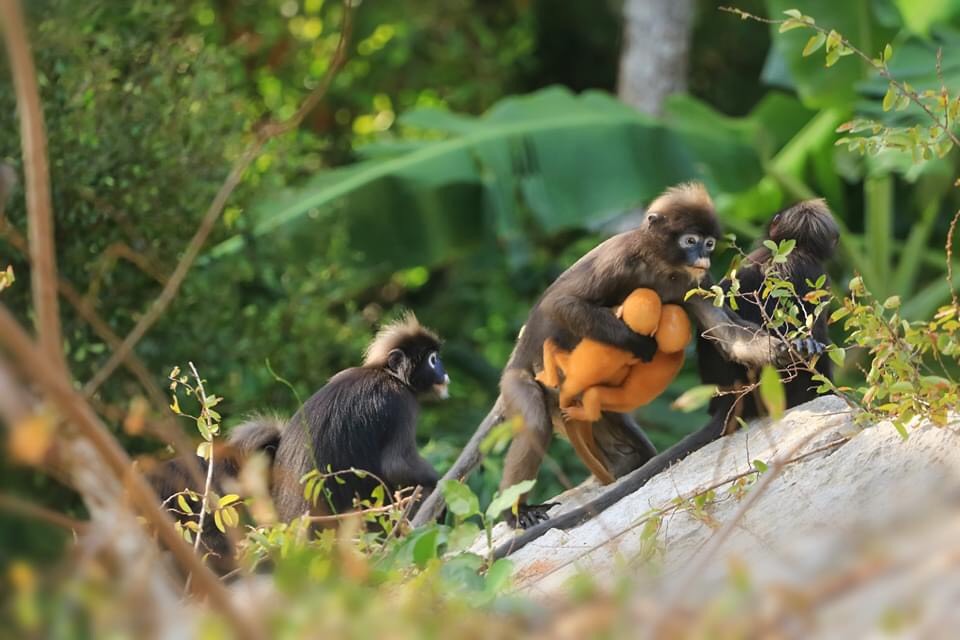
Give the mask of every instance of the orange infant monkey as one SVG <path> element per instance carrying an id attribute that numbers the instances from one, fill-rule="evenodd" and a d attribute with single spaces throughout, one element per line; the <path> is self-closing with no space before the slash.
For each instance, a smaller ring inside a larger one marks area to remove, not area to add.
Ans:
<path id="1" fill-rule="evenodd" d="M 661 394 L 678 373 L 684 361 L 684 349 L 692 337 L 688 317 L 679 305 L 662 305 L 659 297 L 653 289 L 639 288 L 632 292 L 617 310 L 616 315 L 636 333 L 656 337 L 658 349 L 652 361 L 645 363 L 628 352 L 592 339 L 582 339 L 571 352 L 560 349 L 552 339 L 547 339 L 543 346 L 544 368 L 535 378 L 547 387 L 559 387 L 559 406 L 568 420 L 566 426 L 568 436 L 591 470 L 605 484 L 614 479 L 600 459 L 600 454 L 588 430 L 590 424 L 598 420 L 602 411 L 628 412 L 647 404 Z"/>

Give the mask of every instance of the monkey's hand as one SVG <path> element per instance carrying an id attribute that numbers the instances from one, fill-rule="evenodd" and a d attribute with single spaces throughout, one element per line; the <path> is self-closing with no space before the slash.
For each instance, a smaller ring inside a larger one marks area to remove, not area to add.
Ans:
<path id="1" fill-rule="evenodd" d="M 549 519 L 548 512 L 550 508 L 559 504 L 555 502 L 536 505 L 519 504 L 516 516 L 511 509 L 507 511 L 505 520 L 512 529 L 526 529 Z"/>
<path id="2" fill-rule="evenodd" d="M 628 330 L 629 336 L 626 341 L 625 348 L 642 361 L 649 362 L 653 360 L 654 356 L 658 349 L 658 345 L 655 338 L 635 333 L 635 332 Z"/>
<path id="3" fill-rule="evenodd" d="M 826 353 L 827 345 L 811 337 L 810 337 L 781 342 L 778 347 L 776 362 L 777 366 L 787 366 L 807 361 L 816 356 Z"/>

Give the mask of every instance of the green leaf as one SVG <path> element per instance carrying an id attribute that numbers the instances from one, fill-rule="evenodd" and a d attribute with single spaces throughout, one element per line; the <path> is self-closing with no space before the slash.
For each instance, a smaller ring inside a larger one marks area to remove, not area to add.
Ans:
<path id="1" fill-rule="evenodd" d="M 177 503 L 180 509 L 184 512 L 188 514 L 193 514 L 193 511 L 191 507 L 183 494 L 177 495 Z"/>
<path id="2" fill-rule="evenodd" d="M 840 52 L 836 48 L 831 50 L 826 54 L 825 59 L 825 67 L 831 67 L 836 64 L 840 57 Z"/>
<path id="3" fill-rule="evenodd" d="M 214 512 L 214 520 L 216 528 L 220 531 L 226 534 L 226 528 L 221 515 L 222 512 L 218 510 L 218 511 Z"/>
<path id="4" fill-rule="evenodd" d="M 803 14 L 797 9 L 792 8 L 790 9 L 783 10 L 783 14 L 799 20 L 803 18 Z"/>
<path id="5" fill-rule="evenodd" d="M 527 243 L 531 223 L 548 233 L 580 228 L 652 199 L 669 185 L 700 176 L 709 187 L 730 192 L 745 191 L 762 178 L 763 171 L 755 145 L 755 128 L 725 117 L 691 97 L 675 96 L 668 100 L 663 121 L 655 120 L 601 92 L 589 91 L 577 96 L 562 88 L 549 88 L 530 95 L 505 98 L 480 117 L 461 117 L 472 122 L 446 137 L 388 158 L 366 161 L 320 173 L 309 181 L 280 193 L 273 191 L 251 209 L 252 235 L 268 256 L 315 256 L 317 234 L 326 234 L 332 217 L 344 220 L 345 247 L 393 270 L 444 263 L 466 251 L 502 242 L 512 245 Z M 210 250 L 212 260 L 238 254 L 246 240 L 239 234 Z"/>
<path id="6" fill-rule="evenodd" d="M 684 392 L 671 404 L 671 408 L 677 410 L 687 413 L 697 410 L 704 406 L 716 395 L 717 389 L 717 385 L 699 385 L 691 388 Z"/>
<path id="7" fill-rule="evenodd" d="M 759 472 L 762 473 L 766 472 L 769 468 L 767 464 L 763 461 L 759 459 L 755 459 L 752 463 L 753 467 Z"/>
<path id="8" fill-rule="evenodd" d="M 794 19 L 789 19 L 781 23 L 779 29 L 779 33 L 784 33 L 791 30 L 799 28 L 804 28 L 808 26 L 808 24 L 800 20 Z"/>
<path id="9" fill-rule="evenodd" d="M 514 506 L 522 495 L 530 491 L 535 484 L 536 480 L 527 480 L 507 488 L 501 492 L 496 493 L 485 513 L 487 519 L 491 521 L 496 519 L 499 515 L 503 511 Z"/>
<path id="10" fill-rule="evenodd" d="M 437 557 L 437 551 L 439 530 L 435 527 L 428 529 L 418 536 L 413 544 L 412 553 L 414 563 L 421 569 L 431 560 Z"/>
<path id="11" fill-rule="evenodd" d="M 494 562 L 486 572 L 485 581 L 485 590 L 489 593 L 495 594 L 500 593 L 510 586 L 513 563 L 507 558 L 500 558 Z"/>
<path id="12" fill-rule="evenodd" d="M 845 350 L 842 348 L 835 345 L 831 345 L 831 346 L 827 351 L 828 355 L 833 363 L 839 367 L 843 367 L 845 360 Z"/>
<path id="13" fill-rule="evenodd" d="M 816 34 L 810 37 L 802 52 L 802 56 L 808 56 L 814 53 L 823 45 L 826 40 L 826 36 L 821 32 L 817 32 Z"/>
<path id="14" fill-rule="evenodd" d="M 201 458 L 205 460 L 209 460 L 212 449 L 212 443 L 206 441 L 198 444 L 196 451 L 196 455 Z"/>
<path id="15" fill-rule="evenodd" d="M 479 526 L 473 522 L 462 522 L 453 527 L 449 533 L 447 538 L 446 547 L 447 552 L 457 553 L 465 550 L 471 546 L 481 531 Z"/>
<path id="16" fill-rule="evenodd" d="M 218 507 L 222 508 L 230 505 L 240 500 L 240 497 L 236 494 L 228 494 L 221 497 L 218 501 Z"/>
<path id="17" fill-rule="evenodd" d="M 454 479 L 448 479 L 440 482 L 440 489 L 449 510 L 458 518 L 464 519 L 480 513 L 479 506 L 479 501 L 476 495 L 472 492 L 468 486 Z"/>
<path id="18" fill-rule="evenodd" d="M 773 419 L 779 419 L 783 414 L 785 410 L 786 402 L 785 392 L 783 383 L 777 371 L 773 366 L 767 365 L 762 369 L 759 382 L 759 392 L 762 400 L 768 412 Z"/>
<path id="19" fill-rule="evenodd" d="M 884 63 L 889 62 L 893 55 L 893 48 L 889 43 L 885 45 L 882 55 L 882 58 L 881 58 Z"/>

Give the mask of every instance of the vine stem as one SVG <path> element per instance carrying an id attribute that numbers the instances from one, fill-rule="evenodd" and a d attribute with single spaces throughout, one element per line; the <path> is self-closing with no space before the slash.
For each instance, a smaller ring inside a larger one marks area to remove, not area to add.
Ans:
<path id="1" fill-rule="evenodd" d="M 214 464 L 214 448 L 208 439 L 208 445 L 207 469 L 203 494 L 201 500 L 201 507 L 198 519 L 198 530 L 193 546 L 194 553 L 199 553 L 204 524 L 213 480 Z M 193 362 L 191 360 L 188 364 L 197 383 L 197 388 L 201 405 L 201 418 L 206 421 L 208 430 L 210 426 L 210 418 L 207 406 L 207 398 L 202 380 Z M 185 592 L 189 592 L 192 577 L 192 573 L 187 576 L 185 584 Z"/>

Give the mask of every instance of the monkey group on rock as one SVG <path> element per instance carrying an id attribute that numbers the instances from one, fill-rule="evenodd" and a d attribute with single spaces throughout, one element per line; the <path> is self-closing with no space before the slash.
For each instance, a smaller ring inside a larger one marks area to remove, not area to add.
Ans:
<path id="1" fill-rule="evenodd" d="M 797 361 L 820 352 L 828 341 L 825 318 L 816 318 L 811 341 L 789 345 L 761 328 L 771 310 L 759 294 L 769 269 L 793 284 L 800 298 L 825 271 L 824 262 L 832 256 L 838 237 L 837 225 L 823 200 L 806 201 L 780 212 L 769 224 L 767 239 L 797 241 L 785 264 L 774 264 L 766 247 L 749 254 L 737 270 L 741 300 L 737 311 L 687 291 L 712 286 L 708 269 L 721 231 L 711 199 L 701 184 L 688 183 L 671 188 L 652 202 L 640 227 L 607 239 L 558 276 L 533 306 L 501 376 L 498 421 L 515 418 L 519 426 L 506 455 L 500 489 L 536 478 L 554 430 L 566 434 L 586 466 L 605 484 L 621 479 L 589 504 L 549 520 L 549 505 L 520 504 L 503 514 L 511 526 L 526 529 L 495 553 L 501 557 L 552 528 L 568 528 L 607 508 L 686 455 L 730 431 L 738 420 L 758 416 L 762 407 L 747 389 L 764 365 L 773 364 L 784 371 L 788 407 L 815 397 L 813 375 Z M 259 452 L 267 456 L 271 469 L 270 491 L 280 519 L 347 512 L 382 483 L 390 493 L 404 487 L 421 487 L 424 496 L 435 490 L 440 476 L 416 449 L 415 434 L 420 398 L 430 394 L 446 397 L 449 380 L 439 355 L 440 339 L 409 314 L 382 329 L 367 348 L 363 365 L 340 372 L 303 404 L 290 421 L 258 416 L 232 431 L 228 441 L 235 454 L 214 465 L 216 485 L 236 474 L 242 461 Z M 712 400 L 709 424 L 659 455 L 629 412 L 660 395 L 680 369 L 691 336 L 690 317 L 694 322 L 701 379 L 727 392 Z M 178 461 L 170 461 L 153 476 L 155 489 L 165 499 L 188 486 L 188 476 Z M 302 478 L 312 470 L 337 478 L 325 484 L 323 498 L 314 502 L 305 499 Z M 223 535 L 205 527 L 204 536 L 214 553 L 227 553 Z M 820 374 L 830 376 L 828 359 L 822 357 L 815 366 Z M 470 444 L 460 458 L 478 455 Z M 425 506 L 421 519 L 436 514 Z M 725 280 L 718 285 L 727 292 L 732 282 Z"/>

